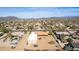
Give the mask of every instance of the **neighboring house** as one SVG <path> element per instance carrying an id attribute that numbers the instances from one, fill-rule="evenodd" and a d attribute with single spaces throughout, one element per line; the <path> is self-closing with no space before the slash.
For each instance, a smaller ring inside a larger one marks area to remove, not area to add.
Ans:
<path id="1" fill-rule="evenodd" d="M 79 43 L 72 43 L 73 49 L 75 51 L 79 51 Z"/>
<path id="2" fill-rule="evenodd" d="M 11 34 L 15 36 L 17 36 L 22 37 L 24 34 L 24 32 L 12 32 Z"/>
<path id="3" fill-rule="evenodd" d="M 66 35 L 70 35 L 70 33 L 66 31 L 57 31 L 56 34 L 62 35 L 62 34 Z"/>
<path id="4" fill-rule="evenodd" d="M 78 31 L 73 30 L 69 30 L 71 31 L 67 31 L 71 34 L 73 34 L 77 32 Z"/>
<path id="5" fill-rule="evenodd" d="M 69 51 L 79 51 L 79 43 L 72 43 L 70 44 L 66 44 L 64 48 L 64 50 Z"/>

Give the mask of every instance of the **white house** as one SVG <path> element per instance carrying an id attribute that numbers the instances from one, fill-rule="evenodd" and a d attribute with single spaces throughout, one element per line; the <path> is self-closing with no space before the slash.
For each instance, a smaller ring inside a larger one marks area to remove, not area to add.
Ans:
<path id="1" fill-rule="evenodd" d="M 70 33 L 65 31 L 63 32 L 64 31 L 59 31 L 55 33 L 61 35 L 62 34 L 66 35 L 70 35 Z"/>
<path id="2" fill-rule="evenodd" d="M 31 32 L 31 33 L 28 38 L 28 44 L 37 44 L 37 34 L 35 32 Z"/>

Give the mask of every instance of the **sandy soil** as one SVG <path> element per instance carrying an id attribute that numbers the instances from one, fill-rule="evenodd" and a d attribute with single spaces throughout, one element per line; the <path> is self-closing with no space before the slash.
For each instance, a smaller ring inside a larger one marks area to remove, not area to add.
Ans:
<path id="1" fill-rule="evenodd" d="M 27 38 L 28 38 L 28 34 L 25 34 L 20 41 L 17 46 L 15 50 L 19 51 L 23 51 L 26 46 Z"/>
<path id="2" fill-rule="evenodd" d="M 37 42 L 38 47 L 33 47 L 33 45 L 29 44 L 31 45 L 26 45 L 26 49 L 29 50 L 51 50 L 49 51 L 57 50 L 61 50 L 61 49 L 57 43 L 56 43 L 55 39 L 51 36 L 38 36 L 38 38 L 41 37 L 40 41 L 39 38 Z M 52 44 L 48 44 L 48 42 L 49 42 L 52 41 L 54 43 Z"/>
<path id="3" fill-rule="evenodd" d="M 24 49 L 31 50 L 37 51 L 36 50 L 38 51 L 39 50 L 43 51 L 48 50 L 53 51 L 57 50 L 61 50 L 61 49 L 57 43 L 56 43 L 55 39 L 51 36 L 38 36 L 38 38 L 41 37 L 40 41 L 39 38 L 37 42 L 38 47 L 34 47 L 33 45 L 29 45 L 28 46 L 27 41 L 29 34 L 25 34 L 16 46 L 16 48 L 14 49 L 12 49 L 10 43 L 8 39 L 4 44 L 2 39 L 1 41 L 0 39 L 0 51 L 24 51 Z M 49 41 L 50 43 L 50 41 L 54 42 L 52 44 L 48 44 Z"/>

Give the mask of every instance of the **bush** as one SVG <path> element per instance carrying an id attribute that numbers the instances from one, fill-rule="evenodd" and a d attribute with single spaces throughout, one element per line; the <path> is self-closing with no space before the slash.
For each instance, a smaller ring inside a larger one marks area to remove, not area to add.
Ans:
<path id="1" fill-rule="evenodd" d="M 39 46 L 35 44 L 34 46 L 33 44 L 33 47 L 37 47 Z"/>
<path id="2" fill-rule="evenodd" d="M 9 30 L 3 27 L 1 27 L 0 30 L 0 32 L 8 33 L 9 31 Z"/>
<path id="3" fill-rule="evenodd" d="M 4 34 L 2 33 L 0 35 L 1 36 Z"/>
<path id="4" fill-rule="evenodd" d="M 52 35 L 51 31 L 50 33 L 49 31 L 48 35 Z"/>
<path id="5" fill-rule="evenodd" d="M 54 44 L 54 42 L 53 41 L 49 41 L 48 44 Z"/>

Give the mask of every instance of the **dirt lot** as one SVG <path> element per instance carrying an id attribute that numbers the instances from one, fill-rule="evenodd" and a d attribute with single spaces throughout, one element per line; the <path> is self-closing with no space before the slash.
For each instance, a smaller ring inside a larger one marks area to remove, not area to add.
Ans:
<path id="1" fill-rule="evenodd" d="M 36 47 L 34 47 L 34 45 L 29 44 L 31 45 L 26 45 L 26 48 L 25 46 L 26 50 L 33 50 L 35 51 L 38 50 L 44 51 L 45 50 L 51 51 L 56 50 L 61 50 L 61 49 L 55 40 L 51 35 L 47 35 L 49 36 L 38 36 L 38 40 L 36 45 L 38 46 Z"/>
<path id="2" fill-rule="evenodd" d="M 16 48 L 14 49 L 12 49 L 10 43 L 8 39 L 4 44 L 2 40 L 0 40 L 0 51 L 25 51 L 23 50 L 29 51 L 27 50 L 36 51 L 41 51 L 39 50 L 44 51 L 52 51 L 61 50 L 61 49 L 58 44 L 57 44 L 55 40 L 51 35 L 45 36 L 38 36 L 37 47 L 34 47 L 34 45 L 29 45 L 28 46 L 27 41 L 29 34 L 25 34 L 16 46 Z"/>

